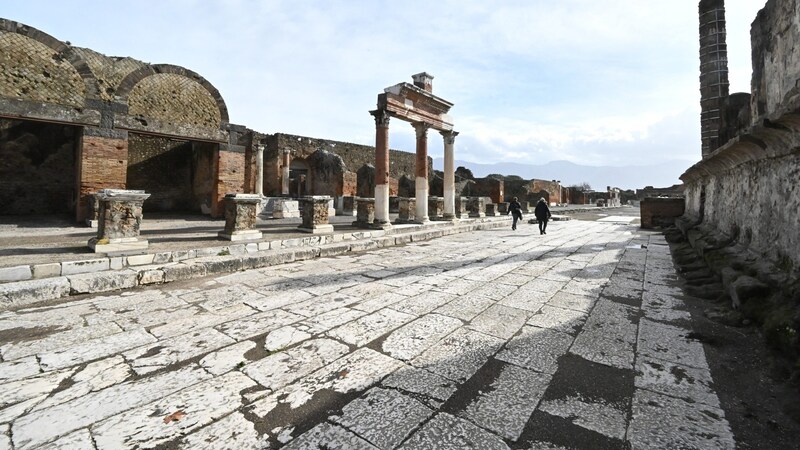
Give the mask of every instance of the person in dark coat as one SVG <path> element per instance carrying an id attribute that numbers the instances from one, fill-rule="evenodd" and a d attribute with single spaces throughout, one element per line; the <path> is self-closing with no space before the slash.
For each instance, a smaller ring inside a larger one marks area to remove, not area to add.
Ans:
<path id="1" fill-rule="evenodd" d="M 548 206 L 546 201 L 544 198 L 540 198 L 535 208 L 534 213 L 539 225 L 540 234 L 546 234 L 546 229 L 548 221 L 551 217 L 551 213 Z"/>
<path id="2" fill-rule="evenodd" d="M 516 230 L 517 222 L 518 220 L 522 220 L 521 204 L 519 202 L 517 197 L 514 197 L 509 204 L 509 208 L 508 210 L 511 214 L 513 218 L 512 226 L 512 230 Z"/>

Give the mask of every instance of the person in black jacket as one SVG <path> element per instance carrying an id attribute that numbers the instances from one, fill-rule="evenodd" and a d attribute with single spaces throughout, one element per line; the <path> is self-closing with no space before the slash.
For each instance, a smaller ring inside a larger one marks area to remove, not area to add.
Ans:
<path id="1" fill-rule="evenodd" d="M 512 230 L 516 230 L 517 221 L 522 219 L 521 205 L 519 202 L 517 197 L 514 197 L 510 203 L 509 202 L 509 207 L 508 211 L 512 214 L 513 219 L 512 226 Z"/>
<path id="2" fill-rule="evenodd" d="M 546 234 L 547 223 L 551 216 L 551 213 L 544 198 L 540 198 L 535 208 L 534 213 L 539 225 L 540 234 Z"/>

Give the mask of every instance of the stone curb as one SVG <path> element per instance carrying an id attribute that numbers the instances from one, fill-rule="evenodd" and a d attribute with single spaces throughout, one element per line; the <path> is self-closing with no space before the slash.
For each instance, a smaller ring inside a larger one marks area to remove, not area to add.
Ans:
<path id="1" fill-rule="evenodd" d="M 226 273 L 265 267 L 322 257 L 326 257 L 418 242 L 469 231 L 497 228 L 510 225 L 511 217 L 491 217 L 479 219 L 470 219 L 467 223 L 433 222 L 415 227 L 400 229 L 360 231 L 336 235 L 312 236 L 265 242 L 244 244 L 125 257 L 100 258 L 73 263 L 60 263 L 62 268 L 67 267 L 67 275 L 58 275 L 47 278 L 15 281 L 0 284 L 0 311 L 17 308 L 73 295 L 106 292 L 204 277 L 211 274 Z M 132 265 L 125 260 L 121 265 L 119 259 L 132 259 L 136 264 Z M 93 271 L 80 272 L 80 268 L 92 268 Z"/>

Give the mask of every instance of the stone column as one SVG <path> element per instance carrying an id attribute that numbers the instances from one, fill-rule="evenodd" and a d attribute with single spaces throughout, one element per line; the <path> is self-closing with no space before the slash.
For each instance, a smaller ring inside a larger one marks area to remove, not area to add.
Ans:
<path id="1" fill-rule="evenodd" d="M 453 131 L 441 132 L 444 139 L 444 187 L 443 191 L 444 195 L 444 212 L 443 216 L 445 220 L 451 220 L 455 218 L 455 197 L 454 154 L 454 145 L 455 137 L 460 133 Z"/>
<path id="2" fill-rule="evenodd" d="M 416 204 L 416 221 L 419 223 L 426 223 L 429 221 L 428 210 L 428 197 L 429 189 L 427 151 L 427 132 L 430 126 L 424 123 L 415 123 L 411 125 L 415 128 L 416 134 L 416 165 L 415 169 L 416 175 L 416 188 L 415 192 Z"/>
<path id="3" fill-rule="evenodd" d="M 299 231 L 316 234 L 333 232 L 333 226 L 329 224 L 329 208 L 330 196 L 307 196 L 299 199 L 302 220 L 302 224 L 298 228 Z"/>
<path id="4" fill-rule="evenodd" d="M 226 222 L 224 231 L 219 232 L 218 236 L 226 240 L 235 241 L 254 240 L 262 238 L 262 233 L 255 229 L 257 218 L 257 207 L 261 201 L 261 194 L 251 194 L 231 193 L 225 195 L 225 216 Z"/>
<path id="5" fill-rule="evenodd" d="M 357 219 L 351 225 L 361 228 L 373 228 L 375 220 L 375 199 L 371 198 L 357 197 L 355 200 L 357 210 L 356 215 Z"/>
<path id="6" fill-rule="evenodd" d="M 100 209 L 98 216 L 98 229 L 96 237 L 89 240 L 88 245 L 95 253 L 126 252 L 136 252 L 148 249 L 148 240 L 139 240 L 141 222 L 143 217 L 142 212 L 142 204 L 150 195 L 141 190 L 104 189 L 97 193 Z"/>
<path id="7" fill-rule="evenodd" d="M 284 196 L 289 196 L 289 188 L 290 166 L 290 155 L 291 151 L 288 149 L 283 149 L 282 174 L 282 180 L 281 194 Z"/>
<path id="8" fill-rule="evenodd" d="M 263 185 L 264 165 L 263 161 L 264 145 L 256 145 L 256 173 L 255 180 L 256 184 L 255 189 L 255 193 L 260 196 L 263 196 Z"/>
<path id="9" fill-rule="evenodd" d="M 375 202 L 375 220 L 382 228 L 390 224 L 389 207 L 389 169 L 390 165 L 389 158 L 389 122 L 390 116 L 386 110 L 381 110 L 370 111 L 375 118 L 376 127 L 375 180 L 375 190 L 374 194 Z"/>

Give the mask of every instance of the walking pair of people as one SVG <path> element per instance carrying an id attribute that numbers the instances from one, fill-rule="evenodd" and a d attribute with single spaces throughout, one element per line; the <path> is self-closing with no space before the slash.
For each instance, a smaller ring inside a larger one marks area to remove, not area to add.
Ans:
<path id="1" fill-rule="evenodd" d="M 538 222 L 540 234 L 546 234 L 547 221 L 551 218 L 551 213 L 544 198 L 540 198 L 534 210 L 534 214 Z M 512 215 L 513 219 L 512 224 L 512 230 L 516 230 L 517 221 L 522 219 L 521 205 L 515 196 L 509 204 L 509 211 Z"/>

